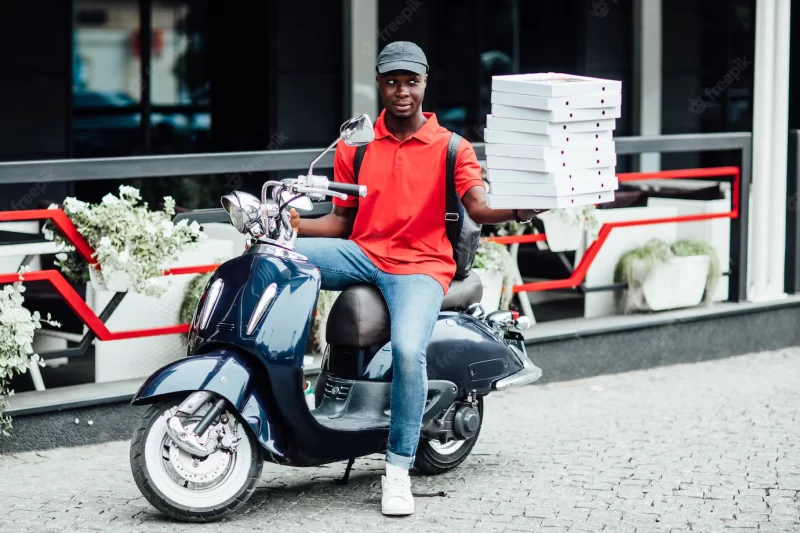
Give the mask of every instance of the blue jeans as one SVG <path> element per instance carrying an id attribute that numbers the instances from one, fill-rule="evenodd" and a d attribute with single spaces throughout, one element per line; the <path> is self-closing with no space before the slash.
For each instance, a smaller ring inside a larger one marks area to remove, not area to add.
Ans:
<path id="1" fill-rule="evenodd" d="M 393 376 L 391 396 L 391 416 L 388 447 L 386 461 L 401 468 L 412 468 L 417 449 L 423 413 L 427 397 L 427 374 L 426 349 L 440 311 L 443 294 L 442 286 L 430 276 L 421 274 L 407 275 L 392 275 L 379 270 L 353 241 L 341 239 L 319 238 L 301 238 L 296 241 L 295 249 L 321 270 L 322 290 L 340 291 L 354 284 L 374 284 L 380 289 L 387 304 L 391 320 L 391 339 L 393 363 Z"/>

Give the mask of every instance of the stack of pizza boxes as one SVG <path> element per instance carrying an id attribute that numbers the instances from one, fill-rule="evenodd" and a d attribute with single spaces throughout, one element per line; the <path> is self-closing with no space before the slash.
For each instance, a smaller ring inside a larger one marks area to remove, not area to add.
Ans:
<path id="1" fill-rule="evenodd" d="M 621 82 L 617 81 L 554 73 L 493 76 L 492 85 L 491 108 L 484 133 L 487 173 L 489 184 L 488 205 L 494 209 L 553 209 L 612 202 L 619 183 L 615 175 L 616 157 L 613 135 L 617 118 L 621 116 Z"/>

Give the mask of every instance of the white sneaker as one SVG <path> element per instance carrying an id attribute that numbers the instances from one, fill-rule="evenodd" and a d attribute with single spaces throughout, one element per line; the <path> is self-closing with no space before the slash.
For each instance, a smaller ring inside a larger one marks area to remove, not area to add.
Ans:
<path id="1" fill-rule="evenodd" d="M 413 514 L 415 509 L 415 505 L 411 490 L 410 477 L 395 477 L 390 479 L 382 475 L 382 513 L 385 515 L 400 516 Z"/>

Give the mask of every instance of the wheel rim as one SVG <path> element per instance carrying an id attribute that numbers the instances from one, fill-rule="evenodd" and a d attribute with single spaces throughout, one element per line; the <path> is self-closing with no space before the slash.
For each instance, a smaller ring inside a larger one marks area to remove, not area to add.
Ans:
<path id="1" fill-rule="evenodd" d="M 466 441 L 464 440 L 452 440 L 447 442 L 443 444 L 438 440 L 434 439 L 430 439 L 429 442 L 431 448 L 437 453 L 444 456 L 451 455 L 455 453 L 462 448 Z"/>
<path id="2" fill-rule="evenodd" d="M 252 450 L 250 440 L 245 428 L 235 422 L 235 418 L 230 416 L 232 429 L 242 436 L 233 455 L 220 449 L 202 460 L 193 459 L 190 454 L 178 448 L 167 434 L 167 420 L 175 412 L 176 406 L 163 413 L 151 426 L 145 438 L 144 449 L 145 468 L 154 487 L 163 497 L 180 506 L 195 509 L 209 509 L 216 508 L 234 498 L 248 482 L 252 463 Z M 202 411 L 187 422 L 197 423 L 202 415 Z"/>

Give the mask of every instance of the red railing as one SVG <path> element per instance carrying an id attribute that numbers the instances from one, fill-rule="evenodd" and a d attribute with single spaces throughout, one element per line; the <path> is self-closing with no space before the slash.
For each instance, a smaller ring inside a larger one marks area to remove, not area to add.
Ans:
<path id="1" fill-rule="evenodd" d="M 564 279 L 533 282 L 513 286 L 513 293 L 550 290 L 577 287 L 584 281 L 586 273 L 613 229 L 623 227 L 702 221 L 723 218 L 737 219 L 739 215 L 740 168 L 736 167 L 715 167 L 711 168 L 676 170 L 640 173 L 624 173 L 618 175 L 619 182 L 625 182 L 658 179 L 692 179 L 732 177 L 732 210 L 727 212 L 677 216 L 672 217 L 611 222 L 605 223 L 600 227 L 597 238 L 588 248 L 570 277 Z M 488 240 L 502 244 L 527 243 L 547 240 L 545 234 L 493 237 Z"/>
<path id="2" fill-rule="evenodd" d="M 717 168 L 694 169 L 641 173 L 618 174 L 618 180 L 624 182 L 657 179 L 680 179 L 733 177 L 732 211 L 727 212 L 604 223 L 599 230 L 598 237 L 587 249 L 578 266 L 569 278 L 528 283 L 514 286 L 513 293 L 549 290 L 564 288 L 574 288 L 582 283 L 589 268 L 612 230 L 619 227 L 700 221 L 722 218 L 739 218 L 739 201 L 740 171 L 738 167 L 715 167 Z M 67 281 L 58 270 L 43 270 L 24 274 L 25 281 L 49 281 L 76 314 L 96 336 L 101 341 L 110 341 L 161 335 L 188 333 L 189 324 L 183 324 L 135 330 L 111 332 Z M 0 212 L 0 222 L 40 220 L 50 220 L 88 263 L 95 264 L 93 256 L 94 251 L 62 210 L 39 209 L 35 210 Z M 546 241 L 546 234 L 529 234 L 516 236 L 493 237 L 488 240 L 501 244 L 519 244 Z M 164 271 L 163 275 L 175 275 L 213 272 L 219 264 L 210 264 L 191 267 L 182 267 Z M 19 273 L 0 274 L 0 284 L 11 283 L 19 280 Z"/>
<path id="3" fill-rule="evenodd" d="M 86 303 L 58 270 L 43 270 L 24 273 L 24 281 L 49 281 L 64 299 L 68 305 L 95 335 L 101 341 L 110 341 L 161 335 L 188 333 L 189 324 L 183 324 L 134 330 L 111 332 L 97 315 Z M 90 264 L 96 264 L 93 257 L 94 251 L 64 212 L 60 210 L 41 209 L 35 210 L 0 212 L 0 222 L 42 220 L 51 220 L 68 241 L 75 246 L 77 252 Z M 163 271 L 162 275 L 174 275 L 213 272 L 219 264 L 210 264 L 191 267 L 182 267 Z M 19 273 L 0 274 L 0 284 L 15 282 L 19 280 Z"/>

